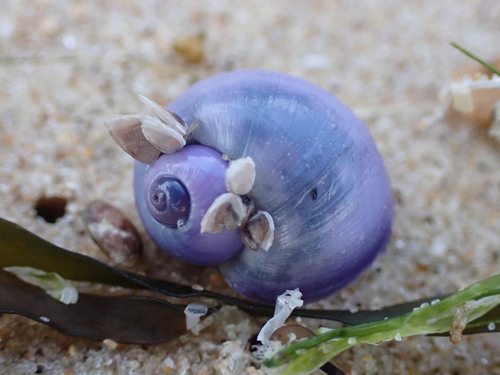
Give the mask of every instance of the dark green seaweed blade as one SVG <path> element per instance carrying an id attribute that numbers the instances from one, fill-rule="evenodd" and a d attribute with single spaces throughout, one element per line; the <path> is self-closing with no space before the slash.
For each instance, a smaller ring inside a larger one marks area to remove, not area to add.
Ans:
<path id="1" fill-rule="evenodd" d="M 162 280 L 155 280 L 137 275 L 109 266 L 90 257 L 63 249 L 39 237 L 16 224 L 0 218 L 0 268 L 14 266 L 29 267 L 57 273 L 66 279 L 78 281 L 89 281 L 131 288 L 143 288 L 156 290 L 166 295 L 177 297 L 186 297 L 197 296 L 199 293 L 190 287 Z"/>
<path id="2" fill-rule="evenodd" d="M 174 339 L 186 332 L 185 323 L 185 315 L 180 308 L 160 300 L 147 297 L 135 297 L 131 296 L 119 297 L 102 296 L 80 293 L 77 304 L 67 305 L 56 300 L 46 294 L 44 290 L 24 282 L 8 272 L 0 270 L 0 313 L 11 313 L 21 315 L 45 324 L 69 336 L 76 336 L 94 340 L 112 339 L 116 342 L 134 344 L 158 344 Z"/>
<path id="3" fill-rule="evenodd" d="M 0 217 L 0 268 L 12 266 L 31 267 L 49 272 L 55 272 L 68 280 L 95 282 L 131 288 L 149 289 L 165 295 L 179 298 L 194 297 L 201 297 L 210 298 L 226 304 L 237 306 L 252 315 L 267 316 L 272 316 L 274 312 L 274 306 L 265 305 L 205 290 L 195 290 L 189 286 L 146 277 L 128 272 L 109 266 L 94 259 L 59 247 L 41 238 L 21 227 Z M 354 325 L 398 316 L 411 311 L 425 302 L 429 303 L 436 298 L 443 298 L 443 296 L 437 296 L 387 307 L 380 310 L 364 310 L 352 313 L 344 310 L 321 310 L 297 309 L 292 312 L 293 316 L 298 316 L 337 321 L 350 325 Z M 474 326 L 474 330 L 467 330 L 463 333 L 490 332 L 486 325 L 481 322 Z M 500 313 L 498 309 L 494 309 L 493 314 L 498 317 Z"/>

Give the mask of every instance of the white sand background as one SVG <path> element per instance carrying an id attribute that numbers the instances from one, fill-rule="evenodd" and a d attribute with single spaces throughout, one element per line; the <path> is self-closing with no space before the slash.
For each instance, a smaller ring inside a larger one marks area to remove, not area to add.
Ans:
<path id="1" fill-rule="evenodd" d="M 114 115 L 142 111 L 137 95 L 142 93 L 165 105 L 195 81 L 225 70 L 241 68 L 265 68 L 297 75 L 313 82 L 337 95 L 367 123 L 385 159 L 397 200 L 393 239 L 387 251 L 365 275 L 344 290 L 310 307 L 339 308 L 373 308 L 455 290 L 500 271 L 500 144 L 488 138 L 483 130 L 458 117 L 423 126 L 420 120 L 439 108 L 438 91 L 456 69 L 473 62 L 448 45 L 455 40 L 486 59 L 500 57 L 500 3 L 496 0 L 451 1 L 268 1 L 237 2 L 229 1 L 53 1 L 1 0 L 0 27 L 0 216 L 14 221 L 61 246 L 107 260 L 85 233 L 79 212 L 91 199 L 102 198 L 125 210 L 143 234 L 148 255 L 136 271 L 229 292 L 218 280 L 215 269 L 186 266 L 159 253 L 147 238 L 135 212 L 131 183 L 133 161 L 109 137 L 103 123 Z M 129 345 L 114 346 L 64 336 L 44 326 L 17 316 L 0 316 L 0 374 L 259 374 L 248 359 L 248 339 L 257 332 L 262 322 L 235 310 L 225 317 L 219 317 L 197 337 L 189 334 L 167 344 L 149 347 Z M 349 374 L 500 374 L 500 334 L 465 337 L 460 345 L 452 345 L 447 338 L 412 338 L 376 346 L 358 346 L 340 355 L 335 363 Z M 34 215 L 34 203 L 42 195 L 62 196 L 68 200 L 67 213 L 53 225 Z M 199 63 L 189 63 L 172 49 L 176 40 L 203 33 L 204 58 Z M 313 328 L 318 324 L 309 320 L 305 324 Z"/>

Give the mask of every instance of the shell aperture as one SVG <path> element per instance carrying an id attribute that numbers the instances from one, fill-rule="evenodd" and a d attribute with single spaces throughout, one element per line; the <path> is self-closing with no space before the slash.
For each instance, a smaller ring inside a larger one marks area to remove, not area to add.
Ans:
<path id="1" fill-rule="evenodd" d="M 145 191 L 145 199 L 148 210 L 155 220 L 171 228 L 175 228 L 186 222 L 189 216 L 190 204 L 189 194 L 184 186 L 179 180 L 172 176 L 166 175 L 158 175 L 151 183 L 147 191 Z"/>

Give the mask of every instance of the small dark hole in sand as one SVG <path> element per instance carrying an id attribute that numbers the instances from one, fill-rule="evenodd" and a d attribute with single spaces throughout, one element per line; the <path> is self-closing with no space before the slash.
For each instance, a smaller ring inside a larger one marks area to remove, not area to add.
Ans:
<path id="1" fill-rule="evenodd" d="M 65 209 L 68 201 L 64 198 L 55 196 L 49 197 L 44 196 L 39 198 L 36 202 L 34 207 L 36 211 L 37 216 L 42 217 L 46 222 L 51 223 L 56 223 L 57 219 L 65 215 Z"/>

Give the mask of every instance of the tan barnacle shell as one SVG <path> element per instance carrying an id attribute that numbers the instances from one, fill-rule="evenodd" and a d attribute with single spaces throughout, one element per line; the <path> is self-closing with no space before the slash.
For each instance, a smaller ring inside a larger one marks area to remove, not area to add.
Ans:
<path id="1" fill-rule="evenodd" d="M 195 120 L 188 128 L 186 133 L 184 137 L 184 139 L 189 140 L 197 129 L 199 125 L 199 121 L 197 120 Z"/>
<path id="2" fill-rule="evenodd" d="M 156 160 L 160 155 L 160 151 L 149 142 L 145 137 L 141 128 L 142 122 L 140 116 L 128 115 L 118 117 L 107 123 L 110 134 L 115 141 L 123 150 L 129 154 L 135 159 L 146 164 L 150 164 Z"/>
<path id="3" fill-rule="evenodd" d="M 140 100 L 154 113 L 154 116 L 144 116 L 142 119 L 142 130 L 147 140 L 163 153 L 171 154 L 181 149 L 186 143 L 185 138 L 187 131 L 187 127 L 183 120 L 173 113 L 167 110 L 158 104 L 149 99 L 143 95 L 139 95 Z"/>
<path id="4" fill-rule="evenodd" d="M 255 163 L 251 157 L 246 157 L 231 161 L 225 175 L 226 181 L 225 179 L 226 186 L 228 191 L 240 195 L 244 195 L 249 193 L 255 181 L 256 174 L 255 167 Z"/>
<path id="5" fill-rule="evenodd" d="M 174 113 L 169 111 L 151 100 L 143 95 L 139 95 L 139 99 L 150 109 L 151 109 L 155 116 L 159 119 L 165 124 L 173 129 L 177 130 L 180 134 L 185 135 L 187 131 L 187 126 L 184 122 L 179 116 Z"/>
<path id="6" fill-rule="evenodd" d="M 246 206 L 243 203 L 241 197 L 233 193 L 225 193 L 216 198 L 203 217 L 201 221 L 201 233 L 216 233 L 224 231 L 237 229 L 246 216 L 247 212 Z"/>
<path id="7" fill-rule="evenodd" d="M 246 246 L 253 250 L 263 249 L 267 252 L 272 245 L 274 240 L 274 234 L 275 228 L 272 216 L 267 211 L 258 211 L 255 215 L 248 220 L 242 228 L 242 239 Z"/>
<path id="8" fill-rule="evenodd" d="M 156 148 L 163 153 L 170 154 L 174 153 L 185 146 L 186 142 L 181 133 L 177 131 L 177 129 L 166 124 L 157 117 L 148 116 L 144 116 L 142 120 L 142 131 L 146 139 Z"/>

